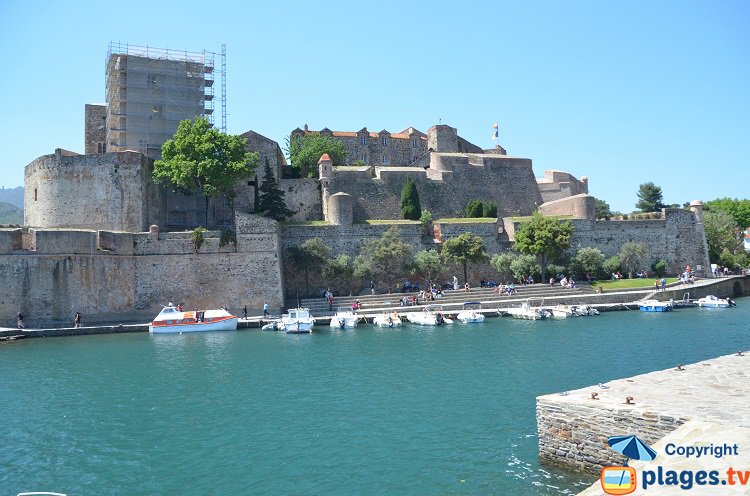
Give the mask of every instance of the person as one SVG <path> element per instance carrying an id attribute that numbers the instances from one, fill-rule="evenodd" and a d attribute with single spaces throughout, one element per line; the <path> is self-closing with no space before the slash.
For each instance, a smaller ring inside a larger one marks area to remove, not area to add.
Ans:
<path id="1" fill-rule="evenodd" d="M 267 318 L 269 315 L 269 306 L 267 301 L 265 301 L 263 307 L 263 314 L 264 318 Z"/>
<path id="2" fill-rule="evenodd" d="M 659 289 L 659 280 L 655 280 L 654 287 L 655 285 L 655 290 L 658 291 Z"/>
<path id="3" fill-rule="evenodd" d="M 555 282 L 555 278 L 554 277 L 550 277 L 549 281 L 549 285 L 552 286 L 554 286 Z"/>
<path id="4" fill-rule="evenodd" d="M 371 294 L 374 295 L 375 295 L 375 285 L 373 280 L 371 280 L 370 289 L 371 287 Z"/>
<path id="5" fill-rule="evenodd" d="M 171 299 L 168 304 L 169 307 L 173 307 L 175 306 L 173 301 Z"/>
<path id="6" fill-rule="evenodd" d="M 247 319 L 247 308 L 246 304 L 243 308 L 243 318 L 246 319 Z"/>
<path id="7" fill-rule="evenodd" d="M 22 313 L 20 312 L 19 311 L 17 318 L 17 326 L 19 329 L 23 329 L 25 327 L 24 322 L 24 317 Z"/>
<path id="8" fill-rule="evenodd" d="M 534 279 L 532 275 L 531 274 L 528 278 L 528 284 L 534 284 Z"/>
<path id="9" fill-rule="evenodd" d="M 453 288 L 454 290 L 458 290 L 458 280 L 456 276 L 453 276 Z"/>
<path id="10" fill-rule="evenodd" d="M 82 317 L 80 313 L 78 312 L 75 313 L 74 322 L 74 326 L 77 328 L 81 327 L 81 323 Z"/>
<path id="11" fill-rule="evenodd" d="M 664 291 L 665 291 L 666 285 L 666 278 L 663 277 L 660 282 L 661 282 L 661 290 Z"/>
<path id="12" fill-rule="evenodd" d="M 181 304 L 177 304 L 177 308 L 176 306 L 178 312 L 183 312 L 183 308 Z"/>
<path id="13" fill-rule="evenodd" d="M 465 282 L 464 288 L 465 292 L 468 292 L 469 291 L 469 287 L 470 287 L 468 282 L 469 281 Z"/>
<path id="14" fill-rule="evenodd" d="M 332 294 L 330 291 L 328 294 L 328 297 L 329 311 L 332 311 L 332 307 L 334 299 Z"/>

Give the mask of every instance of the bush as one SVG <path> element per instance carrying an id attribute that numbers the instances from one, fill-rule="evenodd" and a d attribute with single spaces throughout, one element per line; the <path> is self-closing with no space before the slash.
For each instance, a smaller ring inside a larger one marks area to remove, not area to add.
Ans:
<path id="1" fill-rule="evenodd" d="M 554 277 L 556 280 L 558 275 L 563 274 L 564 276 L 566 269 L 564 266 L 556 264 L 548 264 L 546 267 L 546 275 L 550 277 Z M 549 282 L 547 281 L 541 281 L 544 282 Z"/>
<path id="2" fill-rule="evenodd" d="M 651 268 L 658 277 L 663 277 L 666 275 L 667 261 L 663 259 L 662 259 L 657 262 L 653 264 Z"/>
<path id="3" fill-rule="evenodd" d="M 608 274 L 610 274 L 621 271 L 621 262 L 619 256 L 615 255 L 605 260 L 603 266 L 603 270 Z"/>
<path id="4" fill-rule="evenodd" d="M 492 203 L 484 204 L 483 207 L 483 217 L 488 218 L 496 218 L 497 216 L 497 206 L 495 202 L 490 202 Z"/>
<path id="5" fill-rule="evenodd" d="M 206 232 L 206 229 L 202 227 L 198 227 L 193 230 L 192 237 L 193 248 L 195 253 L 197 253 L 205 240 L 203 233 Z"/>
<path id="6" fill-rule="evenodd" d="M 419 196 L 416 187 L 416 185 L 410 176 L 402 188 L 400 206 L 403 219 L 414 220 L 420 220 L 422 214 Z"/>
<path id="7" fill-rule="evenodd" d="M 466 208 L 466 218 L 481 218 L 484 212 L 484 208 L 483 204 L 481 200 L 475 199 L 476 200 L 471 200 L 467 203 Z"/>

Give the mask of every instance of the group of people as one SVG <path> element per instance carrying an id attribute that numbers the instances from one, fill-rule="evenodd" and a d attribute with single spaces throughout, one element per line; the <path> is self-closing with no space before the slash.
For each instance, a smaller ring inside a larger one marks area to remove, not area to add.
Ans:
<path id="1" fill-rule="evenodd" d="M 17 329 L 25 329 L 25 318 L 22 312 L 17 313 Z M 74 319 L 74 327 L 77 328 L 81 327 L 82 316 L 79 312 L 75 312 Z"/>
<path id="2" fill-rule="evenodd" d="M 333 293 L 329 290 L 331 289 L 325 289 L 321 291 L 324 298 L 328 303 L 329 307 L 329 311 L 332 311 L 332 308 L 334 300 Z"/>
<path id="3" fill-rule="evenodd" d="M 576 282 L 573 276 L 572 275 L 568 277 L 563 277 L 560 281 L 561 288 L 562 287 L 568 289 L 575 289 L 576 287 Z"/>
<path id="4" fill-rule="evenodd" d="M 499 285 L 495 288 L 495 292 L 499 294 L 505 294 L 510 295 L 516 293 L 516 287 L 513 281 L 512 283 L 507 284 L 509 283 Z"/>

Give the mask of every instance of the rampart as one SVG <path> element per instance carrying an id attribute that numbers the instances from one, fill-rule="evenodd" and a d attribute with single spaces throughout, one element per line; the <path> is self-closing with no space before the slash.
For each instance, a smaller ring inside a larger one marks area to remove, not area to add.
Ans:
<path id="1" fill-rule="evenodd" d="M 149 321 L 170 300 L 183 303 L 188 307 L 213 308 L 225 305 L 238 314 L 244 305 L 257 311 L 266 300 L 274 310 L 283 305 L 278 225 L 271 220 L 242 217 L 238 220 L 237 243 L 220 246 L 220 232 L 206 232 L 204 242 L 196 254 L 191 232 L 163 233 L 97 231 L 29 230 L 27 243 L 23 241 L 24 233 L 17 229 L 0 231 L 0 278 L 4 283 L 0 291 L 0 325 L 12 326 L 19 311 L 23 313 L 29 326 L 53 325 L 70 322 L 76 311 L 82 312 L 87 323 Z"/>
<path id="2" fill-rule="evenodd" d="M 161 224 L 165 210 L 162 189 L 151 180 L 152 161 L 140 153 L 127 152 L 69 156 L 58 149 L 55 154 L 41 156 L 25 167 L 24 225 L 51 228 L 96 228 L 105 230 L 142 231 L 147 229 L 150 224 Z"/>
<path id="3" fill-rule="evenodd" d="M 578 179 L 566 172 L 555 170 L 545 170 L 543 178 L 537 179 L 538 187 L 545 203 L 576 195 L 588 193 L 588 178 L 584 176 Z"/>

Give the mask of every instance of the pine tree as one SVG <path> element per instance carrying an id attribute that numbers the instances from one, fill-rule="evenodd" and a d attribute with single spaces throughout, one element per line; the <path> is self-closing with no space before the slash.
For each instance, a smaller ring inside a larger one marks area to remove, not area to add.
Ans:
<path id="1" fill-rule="evenodd" d="M 258 200 L 258 207 L 256 211 L 257 214 L 272 218 L 277 221 L 282 221 L 294 214 L 294 212 L 288 209 L 284 200 L 284 193 L 278 187 L 277 182 L 269 163 L 266 157 L 264 167 L 264 177 L 262 183 L 259 188 L 260 192 Z"/>
<path id="2" fill-rule="evenodd" d="M 414 182 L 412 178 L 408 177 L 406 182 L 402 188 L 400 206 L 403 219 L 416 220 L 420 220 L 422 214 L 421 209 L 419 196 Z"/>

